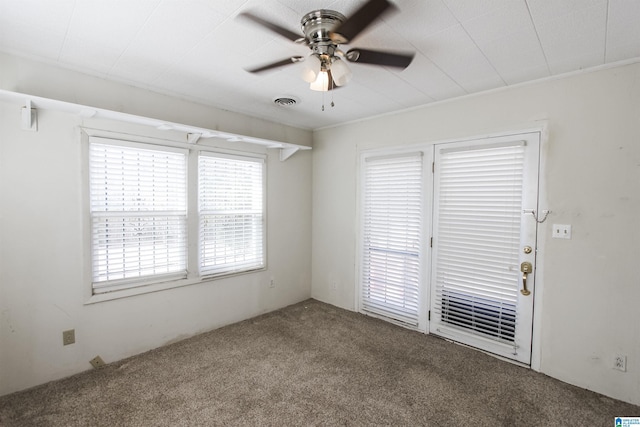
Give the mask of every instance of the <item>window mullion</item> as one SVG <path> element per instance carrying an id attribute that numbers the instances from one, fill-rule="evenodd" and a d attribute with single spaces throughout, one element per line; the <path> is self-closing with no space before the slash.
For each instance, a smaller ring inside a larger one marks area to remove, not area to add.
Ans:
<path id="1" fill-rule="evenodd" d="M 199 228 L 198 205 L 198 150 L 190 150 L 188 155 L 187 176 L 187 237 L 188 247 L 187 260 L 188 278 L 195 278 L 199 277 L 198 267 L 199 263 Z"/>

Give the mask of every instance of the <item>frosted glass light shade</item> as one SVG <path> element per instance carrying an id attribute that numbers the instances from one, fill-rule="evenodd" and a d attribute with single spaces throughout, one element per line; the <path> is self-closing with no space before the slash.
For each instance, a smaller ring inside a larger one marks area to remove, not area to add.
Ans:
<path id="1" fill-rule="evenodd" d="M 329 76 L 327 72 L 325 71 L 320 71 L 315 81 L 310 84 L 310 89 L 316 91 L 328 91 Z"/>
<path id="2" fill-rule="evenodd" d="M 338 58 L 335 59 L 331 66 L 331 71 L 334 82 L 337 86 L 342 86 L 346 84 L 352 78 L 352 73 L 346 63 Z"/>
<path id="3" fill-rule="evenodd" d="M 312 54 L 307 59 L 304 63 L 304 66 L 302 72 L 302 76 L 303 80 L 309 83 L 312 83 L 316 80 L 321 69 L 321 61 L 316 55 Z"/>

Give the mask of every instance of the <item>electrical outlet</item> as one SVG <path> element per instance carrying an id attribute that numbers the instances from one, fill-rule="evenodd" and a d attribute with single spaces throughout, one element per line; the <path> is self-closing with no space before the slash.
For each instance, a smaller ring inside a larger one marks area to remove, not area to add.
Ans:
<path id="1" fill-rule="evenodd" d="M 571 239 L 571 225 L 561 224 L 553 224 L 552 229 L 552 238 L 563 239 Z"/>
<path id="2" fill-rule="evenodd" d="M 614 358 L 614 364 L 613 368 L 620 371 L 625 372 L 626 372 L 626 363 L 627 359 L 626 355 L 616 355 Z"/>
<path id="3" fill-rule="evenodd" d="M 269 284 L 269 288 L 275 288 L 275 282 L 274 278 L 271 278 Z"/>
<path id="4" fill-rule="evenodd" d="M 65 331 L 62 332 L 63 342 L 63 346 L 69 345 L 75 343 L 75 331 L 76 330 L 73 329 Z"/>
<path id="5" fill-rule="evenodd" d="M 90 360 L 90 364 L 96 369 L 104 366 L 106 364 L 100 356 L 97 356 Z"/>

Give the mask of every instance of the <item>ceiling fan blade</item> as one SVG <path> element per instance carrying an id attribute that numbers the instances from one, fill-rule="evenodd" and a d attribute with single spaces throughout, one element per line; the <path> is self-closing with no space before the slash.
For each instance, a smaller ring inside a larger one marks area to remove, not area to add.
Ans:
<path id="1" fill-rule="evenodd" d="M 349 17 L 341 24 L 332 30 L 330 36 L 333 42 L 337 44 L 342 44 L 347 43 L 355 38 L 359 33 L 391 7 L 394 6 L 387 0 L 370 0 L 359 9 L 355 13 Z"/>
<path id="2" fill-rule="evenodd" d="M 249 20 L 262 26 L 290 40 L 296 42 L 304 41 L 304 37 L 300 34 L 291 31 L 278 25 L 268 21 L 253 14 L 248 12 L 243 12 L 238 15 L 238 17 L 244 18 Z"/>
<path id="3" fill-rule="evenodd" d="M 246 71 L 253 73 L 257 73 L 284 66 L 295 63 L 304 61 L 304 56 L 293 56 L 293 57 L 272 63 L 267 64 L 256 68 L 246 69 Z"/>
<path id="4" fill-rule="evenodd" d="M 344 56 L 351 62 L 364 63 L 368 64 L 390 66 L 392 67 L 405 68 L 411 63 L 416 53 L 399 53 L 387 52 L 372 50 L 355 48 L 348 51 Z"/>

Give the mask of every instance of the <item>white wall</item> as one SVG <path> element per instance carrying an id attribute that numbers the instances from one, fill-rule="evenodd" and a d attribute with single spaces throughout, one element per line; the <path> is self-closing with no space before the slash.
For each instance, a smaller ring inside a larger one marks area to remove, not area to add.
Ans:
<path id="1" fill-rule="evenodd" d="M 244 145 L 240 148 L 267 152 L 268 270 L 195 285 L 93 304 L 85 305 L 87 282 L 83 281 L 83 263 L 88 250 L 83 245 L 82 155 L 78 126 L 89 123 L 94 127 L 111 128 L 113 124 L 94 119 L 89 122 L 71 114 L 45 110 L 38 111 L 38 133 L 20 130 L 20 106 L 0 102 L 0 395 L 8 393 L 90 369 L 89 360 L 98 354 L 109 363 L 177 340 L 310 298 L 311 270 L 311 151 L 300 151 L 285 162 L 278 161 L 278 151 Z M 0 88 L 17 91 L 172 121 L 305 145 L 311 144 L 310 132 L 182 101 L 166 96 L 3 55 L 0 59 Z M 76 344 L 62 347 L 62 330 L 76 329 Z M 124 126 L 120 130 L 137 133 L 148 131 L 142 127 Z M 273 276 L 276 286 L 269 289 L 269 281 Z"/>
<path id="2" fill-rule="evenodd" d="M 540 120 L 548 121 L 549 137 L 542 180 L 546 182 L 547 199 L 541 207 L 553 210 L 547 222 L 541 225 L 539 239 L 542 250 L 538 262 L 543 269 L 537 280 L 543 286 L 539 354 L 541 371 L 564 381 L 626 401 L 640 404 L 640 323 L 638 316 L 640 289 L 637 268 L 640 243 L 640 64 L 632 64 L 459 99 L 396 114 L 318 131 L 314 135 L 313 172 L 313 297 L 349 309 L 354 309 L 356 283 L 356 207 L 358 155 L 364 149 L 452 139 L 528 127 Z M 550 239 L 552 223 L 573 225 L 573 240 Z M 614 354 L 628 355 L 627 373 L 612 370 Z"/>

